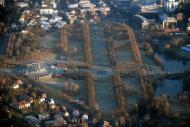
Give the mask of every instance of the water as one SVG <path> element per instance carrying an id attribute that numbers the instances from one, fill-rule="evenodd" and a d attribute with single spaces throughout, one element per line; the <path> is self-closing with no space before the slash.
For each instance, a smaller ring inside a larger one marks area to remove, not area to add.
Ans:
<path id="1" fill-rule="evenodd" d="M 164 94 L 168 94 L 174 97 L 175 96 L 179 93 L 182 92 L 182 82 L 183 84 L 182 80 L 165 80 L 161 83 L 163 84 L 158 85 L 156 91 L 156 95 L 158 96 Z"/>
<path id="2" fill-rule="evenodd" d="M 168 94 L 174 97 L 175 96 L 182 91 L 183 80 L 173 80 L 165 79 L 160 83 L 156 84 L 157 88 L 156 86 L 155 95 L 158 96 L 164 94 Z M 184 71 L 188 69 L 190 69 L 190 64 L 183 64 L 183 61 L 178 60 L 175 58 L 170 57 L 172 56 L 167 56 L 166 54 L 160 53 L 156 53 L 161 59 L 161 60 L 163 63 L 163 68 L 165 72 L 179 72 Z M 143 62 L 148 65 L 150 65 L 157 66 L 155 62 L 149 57 L 146 56 L 144 51 L 141 50 L 141 54 L 143 58 Z"/>
<path id="3" fill-rule="evenodd" d="M 182 92 L 183 81 L 182 79 L 180 80 L 171 80 L 165 79 L 162 83 L 157 86 L 157 88 L 155 92 L 156 95 L 167 94 L 171 95 L 172 96 L 176 96 L 177 94 Z M 188 69 L 190 69 L 190 64 L 183 64 L 183 62 L 174 58 L 173 58 L 169 56 L 167 56 L 163 54 L 158 54 L 162 60 L 163 62 L 164 67 L 164 71 L 168 72 L 179 71 L 177 72 L 181 71 L 182 72 Z"/>
<path id="4" fill-rule="evenodd" d="M 162 54 L 158 54 L 162 60 L 164 64 L 164 70 L 167 71 L 184 71 L 188 69 L 190 69 L 190 64 L 186 63 L 188 64 L 184 64 L 183 61 L 179 60 L 176 59 L 166 55 Z"/>

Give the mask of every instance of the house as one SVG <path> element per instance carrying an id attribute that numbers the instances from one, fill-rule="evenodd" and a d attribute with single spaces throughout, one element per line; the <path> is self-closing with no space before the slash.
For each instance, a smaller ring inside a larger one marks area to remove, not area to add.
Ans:
<path id="1" fill-rule="evenodd" d="M 70 24 L 74 23 L 74 22 L 77 18 L 77 16 L 74 16 L 76 15 L 71 12 L 67 12 L 65 13 L 68 20 L 69 20 Z"/>
<path id="2" fill-rule="evenodd" d="M 30 102 L 26 100 L 22 100 L 22 101 L 17 102 L 16 107 L 17 109 L 21 109 L 28 108 L 32 105 L 31 104 Z"/>
<path id="3" fill-rule="evenodd" d="M 31 11 L 27 9 L 23 11 L 22 14 L 29 14 L 30 12 Z"/>
<path id="4" fill-rule="evenodd" d="M 47 97 L 46 93 L 44 92 L 45 91 L 40 90 L 36 91 L 36 94 L 39 99 L 39 103 L 41 103 L 45 102 L 45 101 Z"/>
<path id="5" fill-rule="evenodd" d="M 42 0 L 42 2 L 41 7 L 44 8 L 53 8 L 53 9 L 57 8 L 57 2 L 54 0 Z"/>
<path id="6" fill-rule="evenodd" d="M 78 2 L 75 0 L 69 1 L 71 0 L 67 0 L 66 2 L 69 9 L 75 9 L 79 7 Z"/>
<path id="7" fill-rule="evenodd" d="M 22 30 L 21 32 L 24 36 L 24 34 L 29 34 L 29 31 L 25 29 L 26 30 Z"/>
<path id="8" fill-rule="evenodd" d="M 49 108 L 52 109 L 53 109 L 57 106 L 54 104 L 49 104 Z"/>
<path id="9" fill-rule="evenodd" d="M 40 21 L 48 21 L 48 17 L 42 16 L 40 17 Z"/>
<path id="10" fill-rule="evenodd" d="M 80 0 L 79 5 L 81 8 L 87 8 L 94 7 L 95 5 L 93 7 L 93 3 L 92 5 L 91 2 L 88 0 Z"/>
<path id="11" fill-rule="evenodd" d="M 31 103 L 35 102 L 33 101 L 35 100 L 31 97 L 27 96 L 26 100 L 30 102 Z"/>
<path id="12" fill-rule="evenodd" d="M 84 121 L 88 121 L 88 114 L 85 113 L 82 117 L 83 122 Z"/>
<path id="13" fill-rule="evenodd" d="M 16 79 L 16 83 L 20 85 L 24 85 L 23 84 L 22 80 L 18 79 L 17 81 Z"/>
<path id="14" fill-rule="evenodd" d="M 15 80 L 17 81 L 11 85 L 11 88 L 14 89 L 18 89 L 20 85 L 24 84 L 23 83 L 22 80 L 18 79 L 19 80 Z"/>
<path id="15" fill-rule="evenodd" d="M 55 27 L 59 29 L 63 28 L 63 26 L 67 24 L 65 21 L 58 21 L 55 25 Z"/>
<path id="16" fill-rule="evenodd" d="M 37 21 L 34 19 L 33 19 L 26 25 L 29 26 L 33 26 L 37 24 Z"/>
<path id="17" fill-rule="evenodd" d="M 42 7 L 43 8 L 47 8 L 48 7 L 46 3 L 43 1 L 42 2 L 41 8 Z"/>
<path id="18" fill-rule="evenodd" d="M 78 4 L 79 3 L 74 3 L 76 4 L 69 4 L 68 7 L 70 9 L 74 9 L 79 7 Z"/>
<path id="19" fill-rule="evenodd" d="M 51 24 L 49 22 L 45 21 L 41 21 L 40 24 L 41 24 L 41 28 L 44 30 L 49 30 L 51 28 Z"/>
<path id="20" fill-rule="evenodd" d="M 163 20 L 163 30 L 165 30 L 165 32 L 171 32 L 172 33 L 180 31 L 179 30 L 177 27 L 177 22 L 176 18 L 172 17 L 167 17 L 167 18 Z"/>
<path id="21" fill-rule="evenodd" d="M 43 114 L 38 114 L 38 118 L 41 120 L 45 120 L 50 118 L 50 115 L 47 113 L 41 113 Z"/>
<path id="22" fill-rule="evenodd" d="M 48 21 L 52 24 L 54 24 L 60 21 L 62 21 L 62 17 L 58 16 L 54 16 Z"/>
<path id="23" fill-rule="evenodd" d="M 69 118 L 70 116 L 69 112 L 65 111 L 64 116 L 65 118 Z"/>
<path id="24" fill-rule="evenodd" d="M 40 14 L 43 15 L 47 15 L 58 14 L 58 10 L 53 9 L 49 9 L 45 8 L 44 9 L 40 9 Z"/>
<path id="25" fill-rule="evenodd" d="M 178 7 L 179 1 L 177 0 L 164 0 L 163 2 L 164 10 L 169 13 L 175 12 L 173 11 Z"/>
<path id="26" fill-rule="evenodd" d="M 18 109 L 29 108 L 34 101 L 34 99 L 33 98 L 26 95 L 22 95 L 24 96 L 18 96 L 17 98 L 17 102 L 13 104 L 12 105 L 16 107 Z"/>
<path id="27" fill-rule="evenodd" d="M 4 6 L 5 0 L 0 0 L 0 5 Z"/>
<path id="28" fill-rule="evenodd" d="M 57 3 L 54 1 L 53 1 L 49 3 L 53 6 L 51 7 L 55 9 L 57 8 Z"/>
<path id="29" fill-rule="evenodd" d="M 14 89 L 18 89 L 19 87 L 19 85 L 15 83 L 11 85 L 11 88 Z"/>
<path id="30" fill-rule="evenodd" d="M 26 2 L 16 2 L 16 4 L 15 5 L 20 8 L 29 8 L 29 4 Z"/>
<path id="31" fill-rule="evenodd" d="M 187 33 L 190 33 L 190 19 L 189 17 L 189 22 L 187 24 L 187 29 L 186 27 Z"/>
<path id="32" fill-rule="evenodd" d="M 45 97 L 40 97 L 39 99 L 39 103 L 41 103 L 45 102 L 46 97 L 45 99 Z"/>
<path id="33" fill-rule="evenodd" d="M 53 99 L 51 99 L 47 98 L 46 101 L 46 102 L 49 106 L 49 108 L 54 109 L 55 108 L 55 104 Z"/>
<path id="34" fill-rule="evenodd" d="M 52 99 L 48 99 L 48 104 L 54 104 L 54 100 Z"/>
<path id="35" fill-rule="evenodd" d="M 154 4 L 156 5 L 142 5 L 140 9 L 141 9 L 141 12 L 147 12 L 156 11 L 160 9 L 162 7 L 159 5 Z"/>

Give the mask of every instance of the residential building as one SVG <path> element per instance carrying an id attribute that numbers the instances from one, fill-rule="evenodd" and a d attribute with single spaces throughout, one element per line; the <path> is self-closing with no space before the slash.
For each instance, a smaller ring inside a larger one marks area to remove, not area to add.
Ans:
<path id="1" fill-rule="evenodd" d="M 74 9 L 79 7 L 77 0 L 67 0 L 67 5 L 69 9 Z"/>
<path id="2" fill-rule="evenodd" d="M 11 103 L 12 106 L 18 109 L 20 109 L 29 108 L 34 101 L 34 99 L 33 98 L 26 95 L 21 95 L 23 96 L 19 96 L 18 95 L 17 100 L 18 101 Z"/>
<path id="3" fill-rule="evenodd" d="M 38 114 L 39 121 L 40 120 L 44 120 L 49 119 L 50 115 L 49 114 L 45 112 L 46 113 Z"/>
<path id="4" fill-rule="evenodd" d="M 12 87 L 10 88 L 14 89 L 18 89 L 21 84 L 22 86 L 23 82 L 20 80 L 18 80 L 10 86 Z"/>
<path id="5" fill-rule="evenodd" d="M 37 95 L 39 99 L 39 103 L 41 103 L 45 102 L 45 101 L 47 97 L 46 93 L 44 91 L 40 90 L 38 91 L 36 91 L 36 95 Z"/>
<path id="6" fill-rule="evenodd" d="M 177 28 L 177 22 L 176 18 L 172 17 L 167 17 L 163 22 L 163 29 L 167 32 L 176 32 L 180 30 Z"/>
<path id="7" fill-rule="evenodd" d="M 179 1 L 177 0 L 164 0 L 163 3 L 164 9 L 167 13 L 171 13 L 175 11 L 174 10 L 178 7 Z"/>
<path id="8" fill-rule="evenodd" d="M 4 6 L 5 2 L 5 0 L 0 0 L 0 5 Z"/>
<path id="9" fill-rule="evenodd" d="M 14 89 L 18 89 L 19 87 L 19 85 L 15 83 L 11 85 L 11 88 Z"/>
<path id="10" fill-rule="evenodd" d="M 31 104 L 29 101 L 23 100 L 24 101 L 20 101 L 18 102 L 16 107 L 19 109 L 28 108 L 32 105 Z"/>

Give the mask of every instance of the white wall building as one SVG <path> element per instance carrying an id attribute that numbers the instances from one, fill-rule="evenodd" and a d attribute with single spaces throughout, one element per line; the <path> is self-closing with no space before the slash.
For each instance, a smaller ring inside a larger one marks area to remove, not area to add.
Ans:
<path id="1" fill-rule="evenodd" d="M 47 15 L 58 14 L 58 10 L 50 9 L 40 9 L 40 14 L 43 15 Z"/>
<path id="2" fill-rule="evenodd" d="M 177 7 L 179 3 L 179 1 L 177 0 L 164 0 L 163 3 L 164 9 L 165 11 L 170 13 L 173 12 L 174 12 L 174 11 Z"/>
<path id="3" fill-rule="evenodd" d="M 4 6 L 5 0 L 0 0 L 0 5 Z"/>
<path id="4" fill-rule="evenodd" d="M 172 17 L 167 17 L 163 22 L 163 29 L 177 29 L 175 28 L 177 24 L 177 22 L 176 18 Z"/>

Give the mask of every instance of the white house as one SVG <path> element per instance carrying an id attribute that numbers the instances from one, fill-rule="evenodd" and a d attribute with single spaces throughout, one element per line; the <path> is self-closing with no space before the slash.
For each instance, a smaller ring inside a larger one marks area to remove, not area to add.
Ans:
<path id="1" fill-rule="evenodd" d="M 40 92 L 39 95 L 40 99 L 39 97 L 39 103 L 41 103 L 45 102 L 45 101 L 47 97 L 46 93 Z"/>
<path id="2" fill-rule="evenodd" d="M 46 9 L 40 9 L 40 14 L 43 15 L 47 15 L 58 14 L 58 10 L 52 9 L 48 9 L 44 8 Z"/>
<path id="3" fill-rule="evenodd" d="M 0 5 L 4 6 L 5 0 L 0 0 Z"/>
<path id="4" fill-rule="evenodd" d="M 17 103 L 17 107 L 18 109 L 29 108 L 31 105 L 32 104 L 28 101 L 24 100 L 22 101 L 21 101 Z"/>
<path id="5" fill-rule="evenodd" d="M 17 81 L 11 85 L 11 88 L 14 89 L 18 89 L 20 85 L 24 84 L 23 83 L 22 80 L 18 79 L 19 80 L 15 80 Z"/>
<path id="6" fill-rule="evenodd" d="M 69 4 L 68 7 L 70 9 L 74 9 L 79 7 L 78 4 L 78 3 L 74 4 Z"/>
<path id="7" fill-rule="evenodd" d="M 88 119 L 88 114 L 85 113 L 82 117 L 82 120 L 87 121 Z"/>
<path id="8" fill-rule="evenodd" d="M 26 2 L 18 2 L 15 4 L 17 7 L 24 8 L 28 8 L 29 6 L 30 5 Z"/>
<path id="9" fill-rule="evenodd" d="M 13 84 L 12 85 L 13 90 L 14 89 L 18 89 L 19 87 L 19 85 L 15 83 Z"/>
<path id="10" fill-rule="evenodd" d="M 54 109 L 55 108 L 55 104 L 53 99 L 50 99 L 48 102 L 50 108 Z"/>
<path id="11" fill-rule="evenodd" d="M 53 8 L 55 8 L 53 9 L 57 8 L 57 3 L 54 1 L 51 2 Z"/>
<path id="12" fill-rule="evenodd" d="M 45 102 L 46 97 L 45 99 L 45 97 L 41 97 L 39 100 L 39 103 Z"/>
<path id="13" fill-rule="evenodd" d="M 48 102 L 48 104 L 54 104 L 54 100 L 52 99 L 51 98 Z"/>
<path id="14" fill-rule="evenodd" d="M 163 29 L 169 28 L 173 28 L 174 29 L 177 24 L 177 22 L 176 18 L 172 17 L 166 17 L 168 18 L 164 19 L 163 24 Z"/>
<path id="15" fill-rule="evenodd" d="M 49 119 L 50 115 L 49 114 L 45 112 L 46 113 L 38 114 L 39 120 L 44 120 Z"/>
<path id="16" fill-rule="evenodd" d="M 179 1 L 175 0 L 164 0 L 163 3 L 164 9 L 166 12 L 170 12 L 168 13 L 174 12 L 174 11 L 177 7 L 179 3 Z"/>

